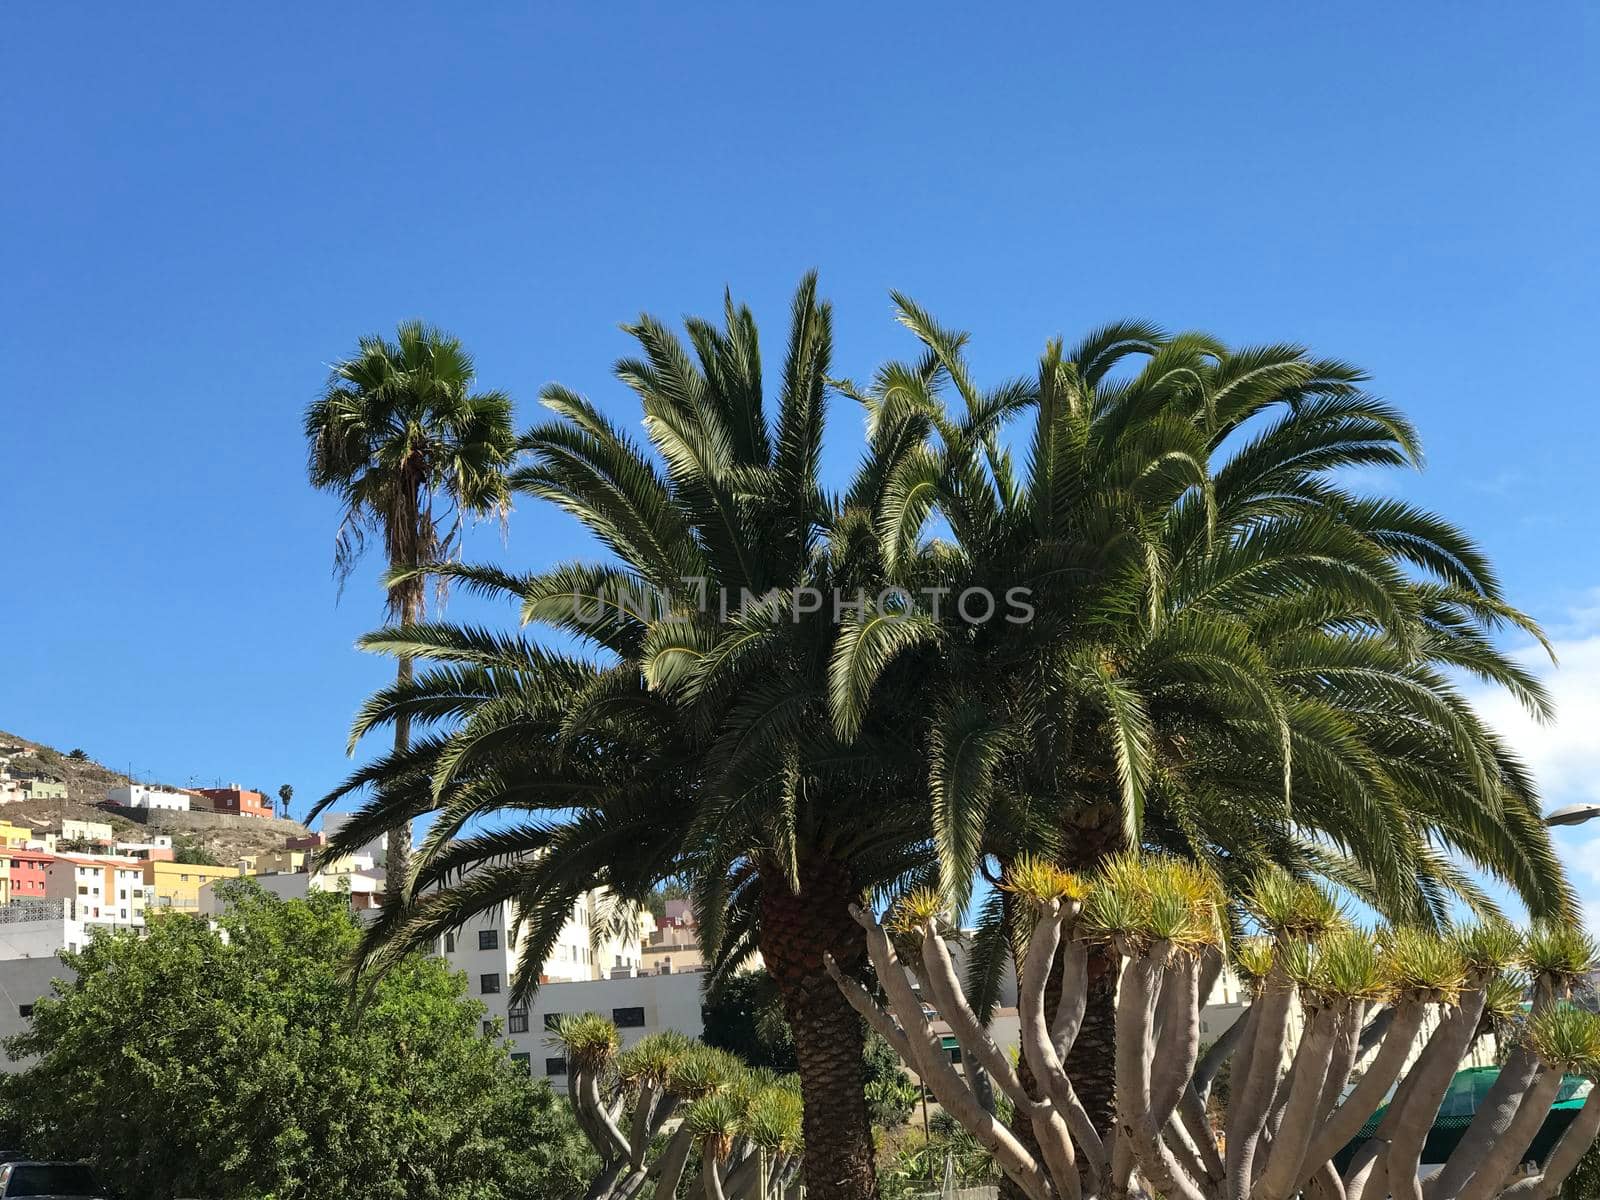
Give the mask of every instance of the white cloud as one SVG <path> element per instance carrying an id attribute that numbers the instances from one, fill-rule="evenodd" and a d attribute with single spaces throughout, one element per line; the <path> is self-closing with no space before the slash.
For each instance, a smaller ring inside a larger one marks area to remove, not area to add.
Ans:
<path id="1" fill-rule="evenodd" d="M 1534 775 L 1546 811 L 1576 803 L 1600 803 L 1600 588 L 1585 592 L 1570 609 L 1566 621 L 1551 626 L 1558 665 L 1552 665 L 1542 650 L 1531 646 L 1517 654 L 1543 679 L 1555 706 L 1555 720 L 1542 724 L 1532 718 L 1513 698 L 1501 691 L 1474 685 L 1465 691 L 1485 720 L 1501 733 Z M 1554 840 L 1582 902 L 1589 931 L 1600 938 L 1600 827 L 1600 823 L 1553 830 Z"/>
<path id="2" fill-rule="evenodd" d="M 1483 688 L 1469 689 L 1469 696 L 1486 721 L 1499 731 L 1533 771 L 1547 808 L 1583 802 L 1600 802 L 1600 634 L 1557 641 L 1554 646 L 1560 667 L 1552 667 L 1541 651 L 1531 649 L 1520 655 L 1542 675 L 1555 703 L 1555 720 L 1547 725 L 1538 723 L 1508 694 Z"/>

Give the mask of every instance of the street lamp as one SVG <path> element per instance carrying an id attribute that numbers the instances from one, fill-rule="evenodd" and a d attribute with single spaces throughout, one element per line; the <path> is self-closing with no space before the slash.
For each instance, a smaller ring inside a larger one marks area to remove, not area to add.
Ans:
<path id="1" fill-rule="evenodd" d="M 1567 806 L 1553 811 L 1544 818 L 1544 823 L 1548 826 L 1568 826 L 1582 824 L 1600 816 L 1600 804 L 1590 803 Z"/>

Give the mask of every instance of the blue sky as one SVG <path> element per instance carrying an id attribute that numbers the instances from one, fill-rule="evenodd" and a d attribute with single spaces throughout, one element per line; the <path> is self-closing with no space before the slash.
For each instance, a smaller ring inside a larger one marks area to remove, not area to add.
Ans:
<path id="1" fill-rule="evenodd" d="M 299 416 L 333 361 L 365 334 L 417 315 L 459 333 L 478 357 L 481 384 L 511 391 L 527 424 L 541 384 L 558 379 L 633 420 L 608 365 L 628 347 L 618 321 L 716 309 L 725 284 L 753 305 L 775 346 L 792 285 L 811 266 L 836 305 L 837 371 L 858 376 L 908 345 L 891 320 L 887 289 L 900 287 L 973 336 L 974 363 L 990 381 L 1028 369 L 1046 338 L 1132 314 L 1241 341 L 1297 341 L 1362 364 L 1423 429 L 1429 469 L 1383 484 L 1472 528 L 1500 563 L 1513 597 L 1559 631 L 1569 666 L 1555 682 L 1569 717 L 1557 731 L 1515 730 L 1557 802 L 1596 794 L 1600 757 L 1579 713 L 1600 719 L 1600 557 L 1594 549 L 1595 343 L 1600 307 L 1593 214 L 1600 210 L 1600 16 L 1576 3 L 1525 10 L 1490 4 L 1292 6 L 716 5 L 470 6 L 173 6 L 143 10 L 62 4 L 10 11 L 0 52 L 5 464 L 0 480 L 11 571 L 0 595 L 0 727 L 175 782 L 228 780 L 316 796 L 348 769 L 343 736 L 353 710 L 388 667 L 351 649 L 382 608 L 374 562 L 337 603 L 329 572 L 336 506 L 305 486 Z M 524 505 L 504 547 L 485 529 L 468 550 L 530 567 L 585 550 L 568 521 Z M 859 446 L 859 418 L 842 402 L 833 409 L 832 468 L 843 471 Z M 1579 883 L 1600 898 L 1600 840 L 1567 834 Z"/>

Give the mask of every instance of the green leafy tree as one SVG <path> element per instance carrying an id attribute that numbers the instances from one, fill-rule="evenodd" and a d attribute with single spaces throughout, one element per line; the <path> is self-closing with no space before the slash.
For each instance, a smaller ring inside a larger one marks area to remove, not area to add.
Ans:
<path id="1" fill-rule="evenodd" d="M 86 751 L 80 748 L 75 748 L 69 752 L 68 757 L 74 761 L 80 762 L 87 761 L 88 757 Z"/>
<path id="2" fill-rule="evenodd" d="M 35 1007 L 30 1029 L 6 1043 L 11 1055 L 36 1061 L 3 1082 L 4 1109 L 32 1155 L 73 1158 L 85 1155 L 132 1200 L 198 1195 L 225 1200 L 411 1197 L 444 1200 L 557 1200 L 577 1192 L 595 1168 L 566 1109 L 498 1044 L 480 1035 L 481 1006 L 463 999 L 462 981 L 439 960 L 416 956 L 376 985 L 358 1008 L 344 974 L 359 931 L 343 897 L 329 893 L 286 903 L 243 880 L 226 883 L 221 933 L 180 914 L 153 921 L 147 937 L 104 933 L 67 961 L 77 976 Z"/>
<path id="3" fill-rule="evenodd" d="M 286 819 L 290 818 L 291 812 L 291 805 L 294 793 L 292 785 L 285 783 L 278 790 L 281 815 Z"/>
<path id="4" fill-rule="evenodd" d="M 215 855 L 205 846 L 190 839 L 175 845 L 174 852 L 174 861 L 183 864 L 206 865 L 221 865 Z"/>
<path id="5" fill-rule="evenodd" d="M 368 534 L 378 534 L 391 573 L 449 558 L 456 550 L 465 520 L 489 514 L 505 515 L 510 505 L 505 473 L 515 449 L 511 399 L 501 392 L 474 392 L 474 362 L 456 337 L 412 321 L 399 326 L 394 342 L 377 335 L 362 338 L 356 355 L 335 365 L 322 396 L 306 409 L 303 428 L 309 445 L 308 472 L 312 486 L 336 493 L 343 507 L 335 545 L 335 573 L 342 586 L 362 554 Z M 421 619 L 427 598 L 421 576 L 407 575 L 388 581 L 388 614 L 406 624 Z M 408 822 L 389 833 L 386 867 L 390 881 L 406 879 L 412 841 Z M 395 748 L 405 749 L 410 726 L 401 720 L 395 727 Z M 411 677 L 411 658 L 401 655 L 397 672 L 402 683 Z"/>

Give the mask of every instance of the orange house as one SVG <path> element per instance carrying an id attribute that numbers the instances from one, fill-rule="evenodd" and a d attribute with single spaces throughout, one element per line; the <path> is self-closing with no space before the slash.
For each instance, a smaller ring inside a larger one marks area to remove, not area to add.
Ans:
<path id="1" fill-rule="evenodd" d="M 272 803 L 261 793 L 234 785 L 226 788 L 209 788 L 196 789 L 196 793 L 206 798 L 215 812 L 269 819 L 274 815 Z"/>
<path id="2" fill-rule="evenodd" d="M 46 899 L 47 869 L 56 856 L 47 852 L 15 849 L 5 852 L 9 860 L 10 900 L 37 899 Z"/>

